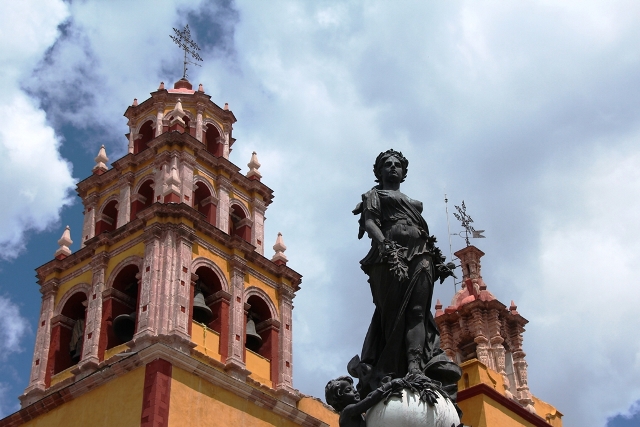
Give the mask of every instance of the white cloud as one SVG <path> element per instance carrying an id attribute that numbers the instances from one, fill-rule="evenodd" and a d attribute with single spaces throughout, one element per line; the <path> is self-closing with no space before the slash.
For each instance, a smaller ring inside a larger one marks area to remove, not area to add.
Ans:
<path id="1" fill-rule="evenodd" d="M 41 231 L 58 222 L 61 207 L 70 203 L 69 194 L 74 182 L 71 176 L 71 166 L 59 155 L 60 139 L 46 121 L 45 113 L 20 89 L 20 82 L 29 72 L 57 36 L 57 26 L 68 16 L 64 2 L 49 1 L 37 5 L 33 2 L 14 2 L 4 7 L 0 24 L 1 38 L 12 42 L 3 44 L 0 55 L 3 64 L 0 76 L 3 82 L 3 89 L 0 95 L 0 116 L 5 118 L 5 124 L 0 131 L 0 196 L 1 200 L 8 201 L 0 212 L 0 258 L 13 259 L 25 246 L 25 233 L 30 230 Z"/>
<path id="2" fill-rule="evenodd" d="M 0 361 L 4 361 L 9 354 L 22 351 L 22 340 L 29 329 L 28 321 L 21 315 L 18 307 L 8 298 L 0 296 Z"/>
<path id="3" fill-rule="evenodd" d="M 372 308 L 365 276 L 358 270 L 358 261 L 367 251 L 368 241 L 356 241 L 357 223 L 350 210 L 372 184 L 371 165 L 378 152 L 391 147 L 402 150 L 412 163 L 404 192 L 426 203 L 424 215 L 445 249 L 448 241 L 442 199 L 445 187 L 453 206 L 465 198 L 470 213 L 488 237 L 479 244 L 487 254 L 482 271 L 490 289 L 503 303 L 515 298 L 521 313 L 531 320 L 525 338 L 533 393 L 557 406 L 568 424 L 597 426 L 610 414 L 627 407 L 639 397 L 637 348 L 623 332 L 639 325 L 632 315 L 638 292 L 632 287 L 634 262 L 640 253 L 635 239 L 640 153 L 636 147 L 640 117 L 638 78 L 640 28 L 637 2 L 594 2 L 448 3 L 444 4 L 372 2 L 239 2 L 234 46 L 224 55 L 209 53 L 201 69 L 192 69 L 192 83 L 202 82 L 215 103 L 228 102 L 239 120 L 233 134 L 238 139 L 231 158 L 244 169 L 253 149 L 261 156 L 263 181 L 275 190 L 276 198 L 267 213 L 267 246 L 283 231 L 291 266 L 306 276 L 296 300 L 296 387 L 319 396 L 328 376 L 342 374 L 347 361 L 360 349 Z M 180 74 L 179 52 L 168 39 L 171 26 L 181 26 L 189 11 L 200 17 L 204 10 L 185 1 L 151 7 L 143 2 L 132 4 L 124 16 L 115 2 L 75 2 L 68 6 L 71 16 L 59 38 L 26 86 L 44 102 L 52 122 L 102 129 L 108 141 L 89 140 L 93 151 L 104 141 L 114 159 L 125 151 L 126 121 L 120 115 L 135 96 L 142 101 L 161 81 Z M 18 109 L 37 123 L 45 123 L 24 98 L 13 94 L 4 104 L 7 110 Z M 19 200 L 40 197 L 39 188 L 25 187 Z M 447 302 L 452 294 L 450 287 L 437 287 L 436 296 Z M 593 397 L 597 387 L 614 399 Z M 633 366 L 624 378 L 623 362 Z M 565 383 L 576 385 L 566 394 Z M 58 158 L 50 151 L 47 161 Z"/>

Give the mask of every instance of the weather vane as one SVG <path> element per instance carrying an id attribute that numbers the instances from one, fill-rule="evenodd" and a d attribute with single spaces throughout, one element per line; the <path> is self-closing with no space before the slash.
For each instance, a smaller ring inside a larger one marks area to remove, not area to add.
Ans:
<path id="1" fill-rule="evenodd" d="M 469 236 L 470 234 L 472 238 L 486 238 L 481 234 L 486 230 L 475 230 L 471 223 L 473 223 L 473 219 L 466 213 L 466 207 L 463 199 L 461 206 L 463 207 L 455 206 L 458 213 L 453 213 L 456 219 L 457 219 L 461 222 L 462 226 L 465 230 L 465 235 L 466 245 L 469 246 L 470 245 Z"/>
<path id="2" fill-rule="evenodd" d="M 201 66 L 197 63 L 192 61 L 187 60 L 187 52 L 197 61 L 204 61 L 197 52 L 201 49 L 191 38 L 190 30 L 188 24 L 187 24 L 182 31 L 177 30 L 179 29 L 173 28 L 176 35 L 170 35 L 171 39 L 184 51 L 183 79 L 187 79 L 187 65 L 188 63 L 192 64 L 196 66 Z"/>

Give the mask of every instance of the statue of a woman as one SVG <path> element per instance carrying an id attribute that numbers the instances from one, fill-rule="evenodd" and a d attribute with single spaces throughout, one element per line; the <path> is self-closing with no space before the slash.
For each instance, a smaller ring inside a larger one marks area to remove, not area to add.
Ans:
<path id="1" fill-rule="evenodd" d="M 428 226 L 422 215 L 422 202 L 410 198 L 400 191 L 400 185 L 407 176 L 408 160 L 399 152 L 388 150 L 377 157 L 374 167 L 377 185 L 362 196 L 362 202 L 354 209 L 354 214 L 361 214 L 359 238 L 366 232 L 372 241 L 371 249 L 361 262 L 362 269 L 368 276 L 374 304 L 376 308 L 365 339 L 361 355 L 353 358 L 348 366 L 349 374 L 359 378 L 358 390 L 362 396 L 379 387 L 383 377 L 399 378 L 409 374 L 423 375 L 440 382 L 455 401 L 456 384 L 461 375 L 460 368 L 448 359 L 440 348 L 439 333 L 430 309 L 432 300 L 434 281 L 451 275 L 452 264 L 444 265 L 444 258 L 439 249 L 434 246 L 435 238 L 429 235 Z"/>

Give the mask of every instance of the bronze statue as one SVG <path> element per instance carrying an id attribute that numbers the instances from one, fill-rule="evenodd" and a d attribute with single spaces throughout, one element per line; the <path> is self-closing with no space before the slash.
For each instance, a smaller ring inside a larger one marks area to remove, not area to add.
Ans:
<path id="1" fill-rule="evenodd" d="M 435 245 L 436 239 L 430 235 L 426 221 L 422 217 L 422 202 L 410 198 L 400 191 L 400 185 L 407 177 L 408 161 L 400 152 L 389 150 L 377 156 L 374 166 L 374 173 L 378 184 L 362 196 L 362 201 L 352 213 L 360 215 L 359 239 L 366 231 L 372 242 L 371 249 L 361 262 L 361 267 L 368 277 L 374 303 L 376 308 L 360 356 L 355 356 L 348 364 L 348 372 L 359 379 L 358 392 L 364 396 L 379 388 L 384 377 L 399 378 L 421 375 L 442 384 L 442 388 L 455 403 L 457 383 L 461 376 L 461 369 L 448 359 L 440 347 L 439 333 L 430 309 L 432 301 L 434 283 L 438 278 L 441 282 L 450 275 L 455 267 L 452 263 L 444 264 L 444 257 Z"/>

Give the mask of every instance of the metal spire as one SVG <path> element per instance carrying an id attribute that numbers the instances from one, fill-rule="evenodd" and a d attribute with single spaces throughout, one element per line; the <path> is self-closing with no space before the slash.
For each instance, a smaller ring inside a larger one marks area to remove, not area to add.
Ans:
<path id="1" fill-rule="evenodd" d="M 184 50 L 184 54 L 183 79 L 187 79 L 187 65 L 188 63 L 192 64 L 196 66 L 201 66 L 197 63 L 192 61 L 187 60 L 187 52 L 197 61 L 204 61 L 197 52 L 201 49 L 191 38 L 190 30 L 188 24 L 187 24 L 182 31 L 177 30 L 179 29 L 173 28 L 176 35 L 170 35 L 171 39 L 182 49 Z"/>
<path id="2" fill-rule="evenodd" d="M 456 219 L 457 219 L 461 222 L 462 226 L 465 230 L 465 235 L 466 245 L 468 246 L 470 245 L 469 236 L 476 237 L 476 233 L 480 237 L 485 237 L 479 234 L 485 230 L 478 232 L 471 226 L 473 220 L 466 212 L 466 207 L 463 199 L 461 206 L 463 207 L 455 206 L 458 213 L 453 213 Z"/>

